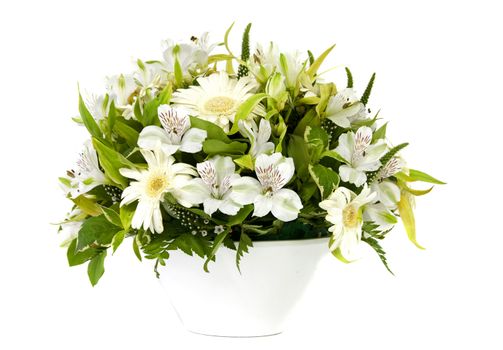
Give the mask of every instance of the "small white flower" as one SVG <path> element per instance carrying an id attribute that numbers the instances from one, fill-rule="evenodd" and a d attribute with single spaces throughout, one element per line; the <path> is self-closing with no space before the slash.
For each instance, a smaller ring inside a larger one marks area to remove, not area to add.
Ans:
<path id="1" fill-rule="evenodd" d="M 135 81 L 132 75 L 124 75 L 124 74 L 107 77 L 106 84 L 107 90 L 110 96 L 115 102 L 115 106 L 122 109 L 127 107 L 130 103 L 130 96 L 134 93 L 137 88 Z"/>
<path id="2" fill-rule="evenodd" d="M 184 163 L 175 163 L 175 158 L 166 154 L 161 150 L 150 151 L 146 150 L 140 150 L 146 160 L 149 168 L 145 170 L 140 170 L 125 168 L 121 168 L 120 173 L 124 176 L 136 180 L 131 182 L 129 186 L 123 191 L 122 197 L 121 206 L 129 204 L 138 200 L 138 204 L 133 217 L 131 226 L 136 229 L 143 227 L 146 230 L 159 233 L 163 232 L 163 224 L 160 203 L 163 202 L 166 194 L 170 192 L 180 204 L 185 205 L 186 203 L 183 199 L 179 191 L 192 177 L 198 175 L 193 167 Z"/>
<path id="3" fill-rule="evenodd" d="M 164 66 L 167 71 L 171 73 L 175 72 L 175 65 L 177 61 L 180 66 L 184 78 L 191 78 L 191 76 L 202 74 L 207 69 L 209 52 L 216 46 L 208 44 L 208 34 L 204 33 L 201 38 L 187 43 L 176 43 L 169 39 L 163 42 L 164 49 Z"/>
<path id="4" fill-rule="evenodd" d="M 197 168 L 200 178 L 196 178 L 190 181 L 189 184 L 182 189 L 184 198 L 189 202 L 196 204 L 203 203 L 205 213 L 211 215 L 217 211 L 221 212 L 228 215 L 235 215 L 242 206 L 230 198 L 233 191 L 231 184 L 241 177 L 235 171 L 235 165 L 231 157 L 216 156 L 206 161 L 197 164 Z"/>
<path id="5" fill-rule="evenodd" d="M 223 226 L 224 225 L 218 225 L 214 227 L 214 233 L 218 235 L 219 234 L 225 230 Z"/>
<path id="6" fill-rule="evenodd" d="M 152 126 L 147 126 L 141 132 L 138 141 L 138 146 L 143 149 L 152 150 L 160 148 L 168 155 L 174 154 L 179 150 L 188 153 L 196 153 L 201 151 L 203 142 L 207 136 L 207 131 L 196 128 L 191 128 L 190 117 L 189 119 L 188 111 L 180 107 L 174 108 L 168 105 L 162 105 L 158 107 L 158 114 L 162 127 Z"/>
<path id="7" fill-rule="evenodd" d="M 145 63 L 138 61 L 138 70 L 132 74 L 136 83 L 140 88 L 139 92 L 139 96 L 147 96 L 151 98 L 157 93 L 160 88 L 160 86 L 166 83 L 167 78 L 166 74 L 163 70 L 162 64 L 158 62 L 149 63 Z"/>
<path id="8" fill-rule="evenodd" d="M 359 195 L 358 195 L 346 188 L 340 187 L 333 192 L 326 200 L 320 202 L 319 206 L 327 212 L 326 220 L 333 224 L 329 229 L 332 234 L 330 249 L 333 251 L 339 248 L 342 255 L 348 259 L 354 255 L 354 251 L 361 241 L 363 220 L 362 219 L 362 212 L 365 205 L 373 200 L 375 194 L 365 185 Z"/>
<path id="9" fill-rule="evenodd" d="M 276 44 L 270 42 L 264 50 L 261 44 L 257 44 L 255 52 L 253 56 L 250 60 L 250 70 L 260 83 L 265 83 L 273 72 L 276 70 L 279 60 L 279 50 Z"/>
<path id="10" fill-rule="evenodd" d="M 255 159 L 258 155 L 263 154 L 271 154 L 274 150 L 274 143 L 269 142 L 271 135 L 271 127 L 270 122 L 265 119 L 261 119 L 258 127 L 254 120 L 239 120 L 239 130 L 242 135 L 247 137 L 250 141 L 251 145 L 249 153 Z"/>
<path id="11" fill-rule="evenodd" d="M 69 178 L 71 186 L 70 187 L 70 193 L 72 198 L 73 198 L 86 193 L 96 187 L 107 183 L 105 174 L 101 170 L 98 161 L 97 153 L 93 147 L 92 142 L 89 140 L 85 142 L 83 151 L 82 151 L 78 160 L 76 169 L 71 172 Z"/>
<path id="12" fill-rule="evenodd" d="M 295 88 L 297 84 L 297 80 L 301 72 L 305 67 L 306 61 L 301 59 L 299 51 L 292 53 L 286 53 L 280 55 L 280 62 L 279 67 L 281 72 L 285 77 L 285 83 L 288 88 Z"/>
<path id="13" fill-rule="evenodd" d="M 366 112 L 365 107 L 356 96 L 354 90 L 350 88 L 347 88 L 340 91 L 334 96 L 330 97 L 325 113 L 326 117 L 337 125 L 346 128 L 351 128 L 351 122 L 366 118 Z"/>
<path id="14" fill-rule="evenodd" d="M 232 184 L 233 191 L 230 197 L 238 203 L 244 205 L 254 203 L 254 216 L 262 217 L 266 215 L 270 212 L 277 218 L 285 222 L 296 219 L 300 210 L 303 206 L 299 196 L 292 190 L 282 188 L 289 182 L 293 175 L 295 170 L 292 158 L 284 158 L 281 153 L 275 153 L 271 155 L 260 154 L 256 159 L 255 166 L 255 172 L 258 179 L 250 177 L 242 177 L 236 180 Z"/>
<path id="15" fill-rule="evenodd" d="M 339 143 L 335 151 L 341 155 L 348 163 L 339 167 L 340 176 L 343 181 L 352 183 L 360 187 L 367 180 L 366 171 L 376 171 L 381 165 L 379 159 L 383 156 L 386 151 L 387 146 L 381 139 L 375 144 L 371 145 L 372 137 L 372 130 L 368 127 L 364 126 L 359 128 L 356 133 L 350 132 L 343 134 L 339 137 Z"/>
<path id="16" fill-rule="evenodd" d="M 229 123 L 234 121 L 234 117 L 239 106 L 252 95 L 252 91 L 256 88 L 256 83 L 250 77 L 244 77 L 238 80 L 231 78 L 224 72 L 218 72 L 206 77 L 196 79 L 200 86 L 192 86 L 186 89 L 179 89 L 173 93 L 173 97 L 171 101 L 177 106 L 187 107 L 191 115 L 196 116 L 220 126 L 227 132 L 229 129 Z M 263 108 L 260 104 L 249 117 L 253 117 L 255 115 L 263 113 Z"/>
<path id="17" fill-rule="evenodd" d="M 61 241 L 60 246 L 63 247 L 67 247 L 71 242 L 71 241 L 77 237 L 81 227 L 82 227 L 83 221 L 86 215 L 78 208 L 73 210 L 67 216 L 64 222 L 61 223 L 58 233 L 61 237 Z"/>

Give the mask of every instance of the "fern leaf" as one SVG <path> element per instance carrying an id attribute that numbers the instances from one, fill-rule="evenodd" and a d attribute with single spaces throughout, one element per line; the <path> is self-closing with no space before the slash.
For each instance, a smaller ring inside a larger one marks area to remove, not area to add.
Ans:
<path id="1" fill-rule="evenodd" d="M 379 244 L 377 240 L 371 237 L 366 237 L 361 239 L 364 241 L 372 247 L 378 255 L 385 267 L 393 276 L 394 274 L 389 267 L 386 256 L 385 257 L 385 252 Z"/>
<path id="2" fill-rule="evenodd" d="M 241 259 L 244 255 L 244 253 L 248 253 L 248 249 L 249 247 L 253 247 L 253 243 L 249 236 L 244 233 L 241 233 L 240 239 L 237 250 L 236 255 L 236 264 L 239 271 L 241 273 L 240 267 L 240 263 Z"/>

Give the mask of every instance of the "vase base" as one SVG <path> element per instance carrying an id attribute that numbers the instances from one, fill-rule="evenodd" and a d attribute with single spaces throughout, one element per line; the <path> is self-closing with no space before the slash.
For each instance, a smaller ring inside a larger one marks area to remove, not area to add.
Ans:
<path id="1" fill-rule="evenodd" d="M 213 334 L 210 332 L 194 331 L 196 330 L 186 329 L 191 333 L 203 336 L 211 337 L 232 338 L 255 338 L 270 337 L 278 335 L 282 333 L 282 331 L 269 333 L 260 334 L 246 335 L 237 335 L 231 334 L 233 335 L 219 334 Z"/>

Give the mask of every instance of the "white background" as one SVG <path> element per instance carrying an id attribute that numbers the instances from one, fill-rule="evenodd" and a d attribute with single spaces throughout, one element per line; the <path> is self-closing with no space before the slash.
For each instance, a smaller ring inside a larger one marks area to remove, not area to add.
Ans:
<path id="1" fill-rule="evenodd" d="M 149 1 L 13 1 L 0 4 L 0 131 L 1 158 L 0 299 L 0 349 L 242 349 L 313 348 L 351 349 L 501 349 L 502 311 L 502 219 L 501 162 L 502 93 L 501 12 L 494 1 L 374 2 L 343 1 L 267 2 Z M 356 86 L 362 91 L 372 71 L 378 72 L 371 104 L 389 123 L 389 136 L 397 143 L 407 141 L 411 144 L 404 152 L 410 166 L 430 173 L 450 183 L 417 200 L 418 239 L 428 250 L 420 251 L 407 241 L 403 229 L 397 228 L 384 244 L 396 277 L 389 275 L 370 251 L 362 260 L 346 267 L 328 255 L 321 264 L 288 329 L 280 336 L 258 339 L 225 339 L 191 335 L 181 327 L 149 265 L 136 261 L 128 244 L 121 247 L 113 258 L 106 261 L 106 273 L 96 288 L 90 287 L 84 267 L 70 268 L 66 264 L 65 251 L 59 248 L 56 228 L 47 223 L 59 221 L 71 206 L 59 191 L 56 178 L 72 165 L 87 134 L 69 119 L 77 114 L 77 81 L 85 87 L 100 88 L 104 76 L 132 70 L 132 60 L 161 58 L 160 41 L 168 37 L 185 39 L 208 29 L 218 41 L 232 21 L 237 20 L 232 39 L 238 52 L 242 28 L 253 21 L 252 38 L 258 41 L 276 40 L 284 49 L 310 49 L 317 55 L 334 42 L 337 46 L 324 68 L 339 67 L 327 77 L 341 77 L 341 68 L 348 64 L 354 73 Z"/>

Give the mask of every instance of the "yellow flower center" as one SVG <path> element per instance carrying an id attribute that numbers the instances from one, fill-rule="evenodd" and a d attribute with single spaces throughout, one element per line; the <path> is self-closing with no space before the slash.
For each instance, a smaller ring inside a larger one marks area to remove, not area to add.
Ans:
<path id="1" fill-rule="evenodd" d="M 358 222 L 358 211 L 352 204 L 346 206 L 343 210 L 343 223 L 345 227 L 353 228 L 357 226 Z"/>
<path id="2" fill-rule="evenodd" d="M 148 196 L 153 198 L 157 197 L 163 193 L 167 187 L 168 186 L 168 182 L 165 176 L 160 174 L 155 174 L 148 180 L 146 188 L 146 192 Z"/>
<path id="3" fill-rule="evenodd" d="M 224 96 L 216 96 L 218 97 L 213 97 L 206 101 L 204 105 L 205 110 L 209 113 L 219 115 L 225 115 L 230 114 L 233 112 L 236 102 L 234 99 Z"/>

